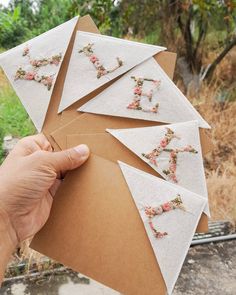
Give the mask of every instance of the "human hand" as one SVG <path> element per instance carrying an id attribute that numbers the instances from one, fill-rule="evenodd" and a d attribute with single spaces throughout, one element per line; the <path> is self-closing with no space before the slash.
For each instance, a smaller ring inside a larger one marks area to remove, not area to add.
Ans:
<path id="1" fill-rule="evenodd" d="M 19 141 L 13 150 L 8 156 L 0 168 L 0 226 L 3 222 L 12 243 L 15 246 L 20 242 L 32 236 L 39 231 L 48 219 L 54 195 L 61 181 L 61 177 L 67 170 L 71 170 L 76 168 L 83 164 L 87 159 L 89 155 L 89 148 L 85 145 L 80 145 L 75 148 L 59 152 L 53 152 L 50 144 L 43 134 L 27 137 Z"/>

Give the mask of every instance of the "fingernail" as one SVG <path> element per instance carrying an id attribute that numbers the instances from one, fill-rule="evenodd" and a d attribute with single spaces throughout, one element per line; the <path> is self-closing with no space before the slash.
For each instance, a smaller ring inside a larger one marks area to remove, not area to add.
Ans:
<path id="1" fill-rule="evenodd" d="M 74 148 L 74 149 L 81 157 L 86 158 L 88 157 L 89 153 L 89 149 L 87 145 L 83 144 L 80 145 L 75 147 Z"/>

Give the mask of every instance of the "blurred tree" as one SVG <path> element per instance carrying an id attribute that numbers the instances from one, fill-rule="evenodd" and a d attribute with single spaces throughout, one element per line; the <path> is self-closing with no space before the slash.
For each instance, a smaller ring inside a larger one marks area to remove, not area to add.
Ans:
<path id="1" fill-rule="evenodd" d="M 2 9 L 0 12 L 0 47 L 9 48 L 13 47 L 17 45 L 21 42 L 26 39 L 30 32 L 27 25 L 27 21 L 23 18 L 21 16 L 21 11 L 20 7 L 15 7 L 14 9 L 8 10 L 2 7 Z"/>
<path id="2" fill-rule="evenodd" d="M 174 41 L 179 32 L 181 36 L 181 40 L 179 43 L 183 45 L 177 48 L 179 55 L 184 55 L 192 73 L 198 74 L 201 73 L 202 79 L 206 79 L 210 80 L 216 67 L 225 56 L 236 44 L 236 2 L 228 0 L 186 0 L 184 1 L 168 0 L 159 1 L 159 10 L 162 11 L 160 24 L 162 28 L 162 35 L 167 44 L 170 40 Z M 202 63 L 203 59 L 202 58 L 206 48 L 204 44 L 208 33 L 213 30 L 217 33 L 217 29 L 225 32 L 224 40 L 218 40 L 218 47 L 222 49 L 220 53 L 212 63 L 203 71 Z M 175 31 L 177 27 L 179 31 Z"/>
<path id="3" fill-rule="evenodd" d="M 115 0 L 92 0 L 88 1 L 80 0 L 72 0 L 68 12 L 71 17 L 78 14 L 81 16 L 88 14 L 91 16 L 102 33 L 116 36 L 120 36 L 121 32 L 121 24 L 119 12 L 119 6 Z"/>

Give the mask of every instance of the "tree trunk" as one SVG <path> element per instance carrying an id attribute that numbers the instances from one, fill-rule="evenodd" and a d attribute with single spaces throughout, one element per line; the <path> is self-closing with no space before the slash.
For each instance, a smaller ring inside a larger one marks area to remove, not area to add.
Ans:
<path id="1" fill-rule="evenodd" d="M 205 79 L 209 81 L 211 80 L 214 72 L 216 68 L 216 67 L 222 60 L 233 47 L 236 46 L 236 37 L 234 37 L 231 41 L 224 49 L 219 55 L 211 64 L 208 68 L 205 74 L 204 79 L 205 81 Z"/>

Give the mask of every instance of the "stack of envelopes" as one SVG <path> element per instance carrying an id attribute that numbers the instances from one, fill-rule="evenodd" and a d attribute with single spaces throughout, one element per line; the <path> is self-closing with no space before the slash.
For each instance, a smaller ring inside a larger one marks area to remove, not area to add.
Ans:
<path id="1" fill-rule="evenodd" d="M 212 146 L 204 130 L 211 128 L 172 81 L 175 64 L 176 55 L 167 51 L 164 47 L 151 45 L 100 35 L 95 25 L 89 16 L 77 17 L 43 34 L 0 55 L 0 64 L 35 125 L 38 131 L 42 131 L 48 138 L 55 150 L 66 149 L 82 143 L 88 144 L 91 150 L 91 157 L 82 167 L 67 174 L 55 197 L 50 217 L 43 229 L 34 238 L 30 247 L 124 294 L 168 294 L 172 292 L 195 231 L 207 232 L 209 212 L 206 183 L 202 156 L 211 150 Z"/>

